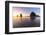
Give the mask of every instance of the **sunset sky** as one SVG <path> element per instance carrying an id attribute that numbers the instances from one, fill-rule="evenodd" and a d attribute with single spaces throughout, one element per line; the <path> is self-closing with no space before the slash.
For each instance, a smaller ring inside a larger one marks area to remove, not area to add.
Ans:
<path id="1" fill-rule="evenodd" d="M 17 16 L 18 15 L 19 17 L 21 12 L 23 16 L 30 16 L 30 13 L 33 12 L 34 12 L 38 15 L 40 15 L 40 8 L 32 7 L 13 7 L 12 12 L 13 10 L 13 16 Z"/>

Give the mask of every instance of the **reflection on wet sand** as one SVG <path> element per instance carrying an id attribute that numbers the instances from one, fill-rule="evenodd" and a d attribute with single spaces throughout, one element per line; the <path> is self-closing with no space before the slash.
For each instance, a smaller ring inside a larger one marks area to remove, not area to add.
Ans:
<path id="1" fill-rule="evenodd" d="M 13 16 L 13 28 L 22 27 L 40 27 L 40 17 L 17 17 Z"/>

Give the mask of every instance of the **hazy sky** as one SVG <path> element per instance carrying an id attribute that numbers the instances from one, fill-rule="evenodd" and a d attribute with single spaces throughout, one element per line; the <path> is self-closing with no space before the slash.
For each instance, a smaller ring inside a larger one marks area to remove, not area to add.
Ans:
<path id="1" fill-rule="evenodd" d="M 36 14 L 40 15 L 40 8 L 32 7 L 13 7 L 12 12 L 13 10 L 13 16 L 20 15 L 21 12 L 23 16 L 29 16 L 31 12 L 35 12 Z"/>

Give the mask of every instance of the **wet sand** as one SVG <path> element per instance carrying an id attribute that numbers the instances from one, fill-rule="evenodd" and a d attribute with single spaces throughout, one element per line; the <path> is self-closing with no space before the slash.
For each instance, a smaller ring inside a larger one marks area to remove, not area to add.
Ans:
<path id="1" fill-rule="evenodd" d="M 33 19 L 32 19 L 29 17 L 15 17 L 14 15 L 13 20 L 13 28 L 24 27 L 40 27 L 40 17 L 36 17 Z"/>

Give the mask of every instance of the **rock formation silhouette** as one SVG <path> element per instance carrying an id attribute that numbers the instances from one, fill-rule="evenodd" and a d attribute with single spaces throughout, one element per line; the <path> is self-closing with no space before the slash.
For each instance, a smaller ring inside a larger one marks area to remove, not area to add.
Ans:
<path id="1" fill-rule="evenodd" d="M 18 15 L 17 16 L 18 18 Z"/>
<path id="2" fill-rule="evenodd" d="M 36 15 L 34 12 L 31 12 L 30 14 L 30 18 L 33 19 L 35 19 Z"/>
<path id="3" fill-rule="evenodd" d="M 30 16 L 33 17 L 37 15 L 33 12 L 31 12 Z"/>
<path id="4" fill-rule="evenodd" d="M 20 14 L 20 17 L 22 17 L 22 14 Z"/>

